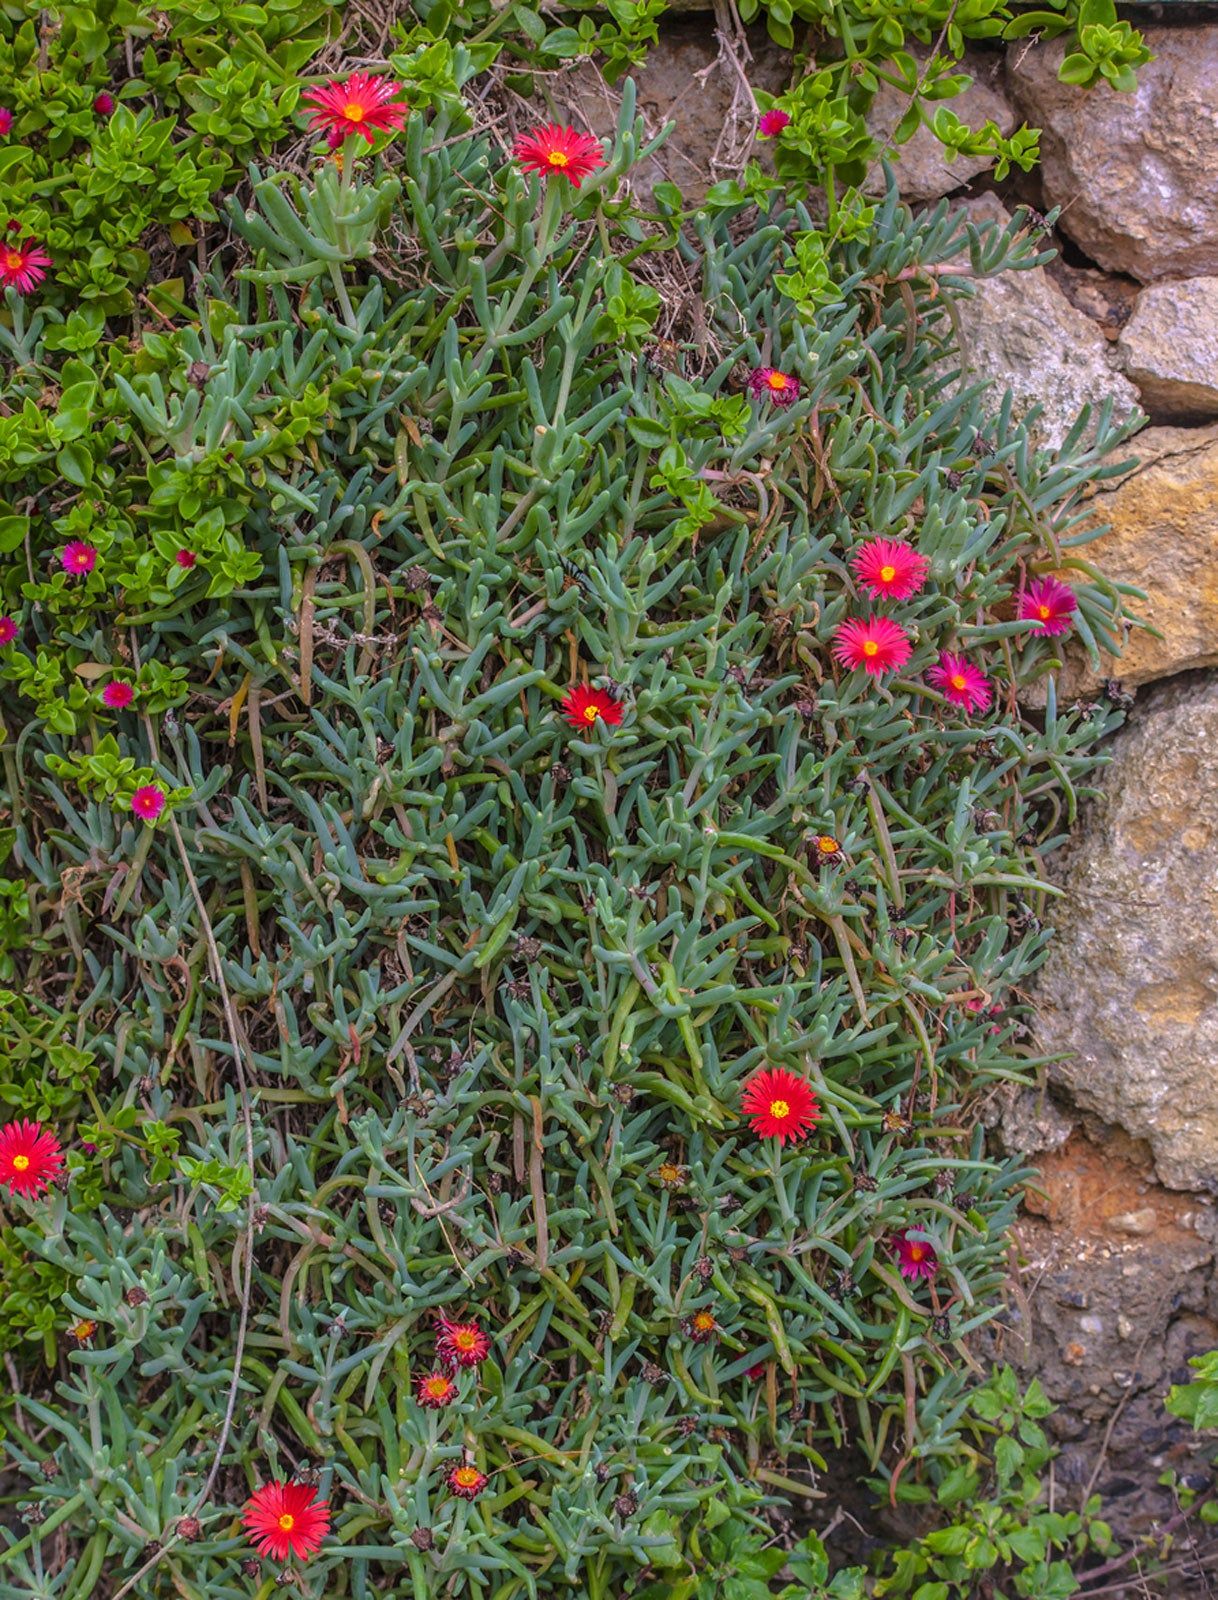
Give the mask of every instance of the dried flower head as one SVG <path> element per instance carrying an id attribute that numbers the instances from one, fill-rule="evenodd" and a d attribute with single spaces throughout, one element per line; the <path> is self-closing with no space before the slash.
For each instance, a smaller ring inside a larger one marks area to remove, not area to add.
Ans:
<path id="1" fill-rule="evenodd" d="M 686 1336 L 695 1342 L 702 1343 L 710 1341 L 720 1329 L 715 1316 L 711 1311 L 704 1309 L 694 1313 L 683 1321 L 682 1328 Z"/>

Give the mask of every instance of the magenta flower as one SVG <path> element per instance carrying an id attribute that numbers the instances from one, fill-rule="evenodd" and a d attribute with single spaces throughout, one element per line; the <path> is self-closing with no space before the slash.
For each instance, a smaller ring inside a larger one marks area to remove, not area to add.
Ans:
<path id="1" fill-rule="evenodd" d="M 990 706 L 993 696 L 989 679 L 962 655 L 950 652 L 942 652 L 937 664 L 928 669 L 926 675 L 928 682 L 943 693 L 949 702 L 962 708 L 966 713 L 983 712 Z"/>
<path id="2" fill-rule="evenodd" d="M 887 617 L 877 616 L 864 619 L 850 618 L 835 630 L 832 655 L 846 669 L 861 668 L 874 677 L 901 667 L 908 661 L 912 652 L 910 641 L 904 629 Z"/>
<path id="3" fill-rule="evenodd" d="M 1020 620 L 1028 621 L 1034 632 L 1052 636 L 1063 634 L 1070 629 L 1077 606 L 1077 600 L 1070 586 L 1051 576 L 1046 576 L 1030 583 L 1020 596 L 1018 615 Z"/>
<path id="4" fill-rule="evenodd" d="M 29 294 L 46 276 L 46 268 L 52 263 L 48 253 L 32 240 L 27 240 L 21 243 L 12 243 L 0 248 L 0 288 L 13 287 L 21 294 Z"/>
<path id="5" fill-rule="evenodd" d="M 13 113 L 8 107 L 0 107 L 0 138 L 7 137 L 11 130 L 13 122 Z"/>
<path id="6" fill-rule="evenodd" d="M 103 702 L 110 710 L 123 710 L 131 704 L 134 698 L 134 689 L 130 684 L 120 681 L 111 681 L 103 688 L 101 696 Z"/>
<path id="7" fill-rule="evenodd" d="M 131 800 L 131 809 L 140 819 L 150 823 L 155 822 L 163 812 L 166 804 L 166 796 L 160 785 L 152 784 L 136 789 Z"/>
<path id="8" fill-rule="evenodd" d="M 5 647 L 9 645 L 16 639 L 18 632 L 17 624 L 9 615 L 0 615 L 0 647 Z"/>
<path id="9" fill-rule="evenodd" d="M 198 559 L 197 553 L 187 548 L 181 548 L 176 552 L 175 559 L 176 563 L 180 568 L 188 570 L 194 567 Z"/>
<path id="10" fill-rule="evenodd" d="M 896 1235 L 892 1242 L 892 1248 L 897 1258 L 898 1269 L 902 1276 L 913 1281 L 933 1279 L 938 1269 L 938 1256 L 931 1243 L 911 1238 L 912 1229 L 903 1233 Z"/>
<path id="11" fill-rule="evenodd" d="M 94 546 L 84 541 L 75 540 L 69 542 L 60 553 L 60 562 L 65 571 L 73 575 L 83 575 L 92 572 L 97 564 L 98 552 Z"/>
<path id="12" fill-rule="evenodd" d="M 109 92 L 103 90 L 98 93 L 93 101 L 93 111 L 100 116 L 109 116 L 115 110 L 115 99 Z"/>
<path id="13" fill-rule="evenodd" d="M 748 381 L 748 387 L 755 398 L 766 398 L 779 407 L 788 407 L 798 400 L 801 387 L 797 377 L 772 367 L 764 367 L 754 370 Z"/>
<path id="14" fill-rule="evenodd" d="M 864 542 L 850 558 L 850 564 L 861 586 L 873 597 L 901 600 L 911 597 L 924 586 L 929 570 L 929 561 L 906 541 L 875 538 Z"/>
<path id="15" fill-rule="evenodd" d="M 762 138 L 773 138 L 778 136 L 791 121 L 789 114 L 780 108 L 775 107 L 764 112 L 759 119 L 758 128 L 758 136 Z"/>

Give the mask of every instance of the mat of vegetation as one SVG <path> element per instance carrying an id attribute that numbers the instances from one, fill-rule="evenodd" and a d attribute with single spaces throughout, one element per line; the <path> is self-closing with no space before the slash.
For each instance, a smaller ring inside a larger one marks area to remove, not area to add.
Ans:
<path id="1" fill-rule="evenodd" d="M 1114 707 L 1024 712 L 1018 694 L 1055 666 L 1064 637 L 1115 642 L 1122 597 L 1086 560 L 1081 494 L 1120 463 L 1105 415 L 1048 453 L 984 384 L 960 389 L 951 302 L 974 278 L 1043 260 L 1032 220 L 1004 232 L 835 191 L 828 223 L 797 179 L 722 186 L 696 214 L 669 187 L 640 209 L 626 181 L 645 144 L 628 79 L 611 142 L 539 125 L 513 146 L 472 86 L 491 61 L 476 18 L 376 60 L 335 60 L 323 7 L 117 7 L 3 25 L 3 68 L 22 95 L 0 153 L 9 228 L 0 246 L 0 1099 L 0 1335 L 10 1382 L 0 1402 L 12 1526 L 0 1551 L 0 1595 L 268 1595 L 283 1574 L 311 1594 L 692 1595 L 718 1527 L 834 1492 L 824 1454 L 851 1445 L 895 1492 L 956 1468 L 963 1432 L 987 1428 L 967 1339 L 1000 1310 L 1023 1171 L 986 1151 L 977 1102 L 996 1082 L 1034 1073 L 1023 994 L 1053 920 L 1042 860 L 1068 829 Z"/>

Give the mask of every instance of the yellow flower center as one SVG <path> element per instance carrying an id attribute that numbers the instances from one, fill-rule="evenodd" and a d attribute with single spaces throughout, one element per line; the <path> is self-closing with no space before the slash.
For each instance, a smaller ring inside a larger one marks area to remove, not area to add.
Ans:
<path id="1" fill-rule="evenodd" d="M 662 1182 L 669 1183 L 675 1183 L 681 1181 L 681 1169 L 676 1165 L 665 1163 L 659 1167 L 659 1176 Z"/>
<path id="2" fill-rule="evenodd" d="M 552 167 L 560 169 L 566 168 L 569 164 L 569 157 L 566 152 L 559 150 L 552 150 L 547 153 L 546 159 Z"/>
<path id="3" fill-rule="evenodd" d="M 447 1396 L 449 1388 L 449 1380 L 442 1377 L 436 1377 L 426 1380 L 425 1389 L 429 1397 L 442 1400 Z"/>
<path id="4" fill-rule="evenodd" d="M 787 1118 L 790 1114 L 790 1106 L 787 1101 L 780 1099 L 776 1099 L 770 1103 L 769 1110 L 770 1115 L 776 1119 L 781 1120 Z"/>
<path id="5" fill-rule="evenodd" d="M 30 1165 L 30 1159 L 28 1155 L 23 1154 L 19 1154 L 13 1157 L 13 1166 L 15 1170 L 22 1172 L 26 1171 Z"/>
<path id="6" fill-rule="evenodd" d="M 479 1482 L 480 1474 L 476 1469 L 466 1466 L 457 1469 L 455 1476 L 456 1482 L 463 1488 L 475 1487 Z"/>
<path id="7" fill-rule="evenodd" d="M 967 680 L 963 674 L 955 674 L 950 679 L 950 686 L 957 691 L 962 691 L 966 689 L 967 685 Z"/>
<path id="8" fill-rule="evenodd" d="M 789 380 L 784 373 L 777 371 L 772 371 L 769 375 L 767 381 L 772 390 L 779 391 L 785 390 L 788 385 Z"/>
<path id="9" fill-rule="evenodd" d="M 289 1513 L 283 1513 L 278 1520 L 278 1528 L 285 1533 L 292 1531 L 295 1525 L 295 1517 Z"/>
<path id="10" fill-rule="evenodd" d="M 1049 620 L 1051 616 L 1051 611 L 1049 607 L 1045 605 L 1041 605 L 1038 609 L 1037 616 L 1043 621 Z"/>
<path id="11" fill-rule="evenodd" d="M 694 1318 L 694 1326 L 699 1331 L 710 1331 L 714 1329 L 715 1325 L 715 1320 L 712 1314 L 705 1312 L 698 1312 Z"/>
<path id="12" fill-rule="evenodd" d="M 343 109 L 343 115 L 346 120 L 357 124 L 362 123 L 366 115 L 364 106 L 353 102 L 346 105 Z"/>
<path id="13" fill-rule="evenodd" d="M 833 854 L 839 851 L 840 845 L 836 838 L 832 836 L 821 836 L 817 841 L 817 846 L 820 851 L 825 854 Z"/>
<path id="14" fill-rule="evenodd" d="M 869 639 L 863 643 L 863 653 L 868 657 L 875 657 L 879 652 L 879 646 L 877 642 Z"/>
<path id="15" fill-rule="evenodd" d="M 599 707 L 593 705 L 589 705 L 584 708 L 583 715 L 584 719 L 588 724 L 593 724 L 601 714 Z"/>
<path id="16" fill-rule="evenodd" d="M 5 264 L 8 270 L 15 272 L 21 270 L 25 264 L 25 260 L 22 253 L 11 249 L 5 256 Z"/>
<path id="17" fill-rule="evenodd" d="M 885 565 L 880 570 L 880 577 L 882 581 L 887 583 L 893 581 L 896 575 L 896 570 L 894 566 L 890 565 Z"/>
<path id="18" fill-rule="evenodd" d="M 79 1341 L 83 1342 L 89 1340 L 96 1331 L 96 1322 L 86 1320 L 78 1323 L 72 1329 L 73 1336 Z"/>
<path id="19" fill-rule="evenodd" d="M 909 1251 L 911 1259 L 915 1262 L 920 1262 L 923 1258 L 926 1252 L 926 1247 L 920 1243 L 914 1243 L 909 1246 Z"/>
<path id="20" fill-rule="evenodd" d="M 470 1330 L 462 1330 L 453 1335 L 453 1342 L 460 1350 L 472 1350 L 476 1343 L 476 1334 Z"/>

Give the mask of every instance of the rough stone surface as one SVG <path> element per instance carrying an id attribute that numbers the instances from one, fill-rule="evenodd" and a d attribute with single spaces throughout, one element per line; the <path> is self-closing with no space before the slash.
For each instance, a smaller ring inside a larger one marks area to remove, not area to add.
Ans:
<path id="1" fill-rule="evenodd" d="M 1099 265 L 1143 280 L 1218 273 L 1218 23 L 1175 28 L 1151 26 L 1143 30 L 1155 58 L 1139 68 L 1136 91 L 1120 94 L 1103 83 L 1087 89 L 1060 83 L 1056 75 L 1066 47 L 1062 40 L 1030 47 L 1022 41 L 1008 48 L 1008 83 L 1013 100 L 1026 121 L 1041 128 L 1042 177 L 1047 201 L 1064 208 L 1059 226 Z"/>
<path id="2" fill-rule="evenodd" d="M 1065 437 L 1084 404 L 1096 406 L 1109 396 L 1114 396 L 1116 417 L 1124 418 L 1137 409 L 1137 394 L 1130 382 L 1112 366 L 1109 343 L 1093 322 L 1069 302 L 1042 267 L 979 280 L 974 298 L 957 302 L 971 377 L 995 378 L 1013 393 L 1017 415 L 1039 403 L 1044 409 L 1036 428 L 1042 442 L 1056 446 Z M 988 193 L 966 203 L 964 210 L 978 223 L 995 220 L 1005 225 L 1011 218 L 996 196 Z"/>
<path id="3" fill-rule="evenodd" d="M 1068 698 L 1092 693 L 1105 676 L 1115 676 L 1128 686 L 1138 686 L 1192 669 L 1218 665 L 1218 569 L 1213 558 L 1218 545 L 1218 425 L 1202 428 L 1149 428 L 1138 434 L 1130 446 L 1142 465 L 1094 496 L 1095 520 L 1111 524 L 1111 531 L 1078 552 L 1115 581 L 1131 584 L 1146 593 L 1147 600 L 1134 606 L 1162 637 L 1139 629 L 1130 631 L 1120 657 L 1102 656 L 1101 673 L 1093 674 L 1078 647 L 1068 647 L 1059 691 Z"/>
<path id="4" fill-rule="evenodd" d="M 1137 717 L 1113 742 L 1111 763 L 1101 778 L 1099 799 L 1064 866 L 1065 899 L 1052 948 L 1038 987 L 1038 1041 L 1045 1054 L 1067 1056 L 1049 1070 L 1077 1105 L 1149 1144 L 1160 1181 L 1172 1187 L 1218 1189 L 1218 777 L 1218 682 L 1192 679 L 1161 687 L 1139 704 Z"/>
<path id="5" fill-rule="evenodd" d="M 697 202 L 714 182 L 739 173 L 747 156 L 764 155 L 766 145 L 756 139 L 756 114 L 741 77 L 720 54 L 711 18 L 692 14 L 669 21 L 643 63 L 633 70 L 638 108 L 650 136 L 658 134 L 669 121 L 676 125 L 660 151 L 632 173 L 632 180 L 645 200 L 658 180 L 677 182 L 687 201 Z M 560 91 L 563 103 L 576 111 L 598 137 L 612 136 L 616 128 L 620 97 L 589 62 L 564 77 Z M 770 40 L 763 25 L 746 30 L 748 58 L 744 63 L 748 84 L 771 93 L 781 93 L 791 77 L 791 56 Z"/>
<path id="6" fill-rule="evenodd" d="M 901 196 L 914 204 L 937 199 L 961 187 L 990 167 L 990 159 L 961 156 L 949 163 L 942 145 L 924 122 L 907 142 L 890 151 Z M 999 84 L 994 82 L 998 61 L 977 51 L 968 51 L 961 65 L 974 79 L 969 88 L 950 102 L 950 109 L 971 128 L 977 128 L 992 120 L 1005 136 L 1013 132 L 1017 119 Z M 886 142 L 908 107 L 908 94 L 882 83 L 867 119 L 872 134 Z M 876 193 L 884 189 L 883 168 L 878 162 L 866 186 Z M 921 64 L 925 54 L 912 52 Z"/>
<path id="7" fill-rule="evenodd" d="M 1161 1528 L 1177 1511 L 1172 1491 L 1156 1481 L 1168 1469 L 1201 1486 L 1209 1485 L 1212 1445 L 1163 1409 L 1167 1387 L 1193 1377 L 1188 1361 L 1218 1345 L 1213 1212 L 1202 1197 L 1165 1190 L 1156 1184 L 1145 1148 L 1115 1130 L 1096 1128 L 1092 1139 L 1080 1131 L 1055 1152 L 1035 1158 L 1039 1171 L 1019 1228 L 1023 1288 L 1006 1329 L 997 1335 L 992 1353 L 1039 1380 L 1058 1411 L 1044 1424 L 1062 1450 L 1053 1467 L 1057 1509 L 1078 1509 L 1090 1493 L 1098 1493 L 1122 1550 Z M 1204 1573 L 1213 1556 L 1218 1534 L 1194 1522 L 1190 1538 L 1174 1546 L 1172 1565 L 1183 1562 L 1157 1592 L 1178 1600 L 1200 1600 L 1207 1592 Z M 1131 1599 L 1150 1593 L 1137 1580 L 1114 1593 Z"/>
<path id="8" fill-rule="evenodd" d="M 1046 266 L 1046 271 L 1073 306 L 1094 321 L 1107 340 L 1116 341 L 1132 313 L 1140 287 L 1132 278 L 1106 273 L 1094 268 L 1074 266 L 1064 261 L 1060 254 Z"/>
<path id="9" fill-rule="evenodd" d="M 1197 421 L 1218 416 L 1218 275 L 1154 284 L 1142 290 L 1116 347 L 1120 365 L 1139 390 L 1143 407 L 1154 421 Z M 1218 99 L 1218 61 L 1215 65 L 1215 95 Z"/>

